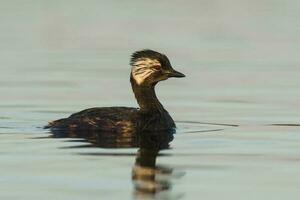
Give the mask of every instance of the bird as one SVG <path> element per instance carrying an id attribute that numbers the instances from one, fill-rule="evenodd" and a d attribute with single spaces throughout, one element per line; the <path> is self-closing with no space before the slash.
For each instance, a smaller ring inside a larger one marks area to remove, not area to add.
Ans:
<path id="1" fill-rule="evenodd" d="M 155 92 L 155 87 L 157 83 L 172 77 L 177 78 L 185 77 L 184 73 L 174 70 L 167 56 L 154 50 L 145 49 L 134 52 L 131 56 L 130 63 L 131 67 L 130 80 L 133 92 L 139 106 L 139 108 L 127 107 L 96 107 L 83 110 L 73 114 L 66 118 L 56 120 L 48 123 L 44 128 L 56 133 L 65 132 L 74 132 L 83 134 L 94 131 L 119 134 L 125 137 L 129 135 L 136 134 L 147 131 L 165 131 L 176 132 L 176 126 L 174 121 L 168 112 L 163 106 L 158 99 Z"/>

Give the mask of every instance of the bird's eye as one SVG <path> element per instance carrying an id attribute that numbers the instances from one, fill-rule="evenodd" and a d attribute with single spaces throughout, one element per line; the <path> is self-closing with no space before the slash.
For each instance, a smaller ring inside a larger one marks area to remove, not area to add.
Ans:
<path id="1" fill-rule="evenodd" d="M 160 70 L 161 68 L 161 66 L 159 65 L 154 65 L 153 68 L 157 70 Z"/>

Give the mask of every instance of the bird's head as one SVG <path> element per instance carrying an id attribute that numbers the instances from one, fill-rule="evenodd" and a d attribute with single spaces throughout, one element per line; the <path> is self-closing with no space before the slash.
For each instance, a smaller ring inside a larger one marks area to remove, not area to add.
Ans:
<path id="1" fill-rule="evenodd" d="M 149 86 L 154 85 L 160 81 L 165 80 L 171 77 L 176 77 L 178 78 L 185 77 L 185 75 L 173 69 L 167 56 L 158 52 L 151 50 L 145 49 L 147 50 L 143 50 L 139 51 L 133 53 L 131 57 L 130 64 L 132 67 L 131 74 L 132 78 L 138 85 L 143 86 Z"/>

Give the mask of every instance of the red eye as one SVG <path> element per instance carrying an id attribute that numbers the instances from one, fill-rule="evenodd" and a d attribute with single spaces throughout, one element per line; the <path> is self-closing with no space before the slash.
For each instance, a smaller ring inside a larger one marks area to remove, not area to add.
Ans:
<path id="1" fill-rule="evenodd" d="M 160 70 L 161 68 L 161 66 L 159 65 L 154 65 L 153 68 L 157 70 Z"/>

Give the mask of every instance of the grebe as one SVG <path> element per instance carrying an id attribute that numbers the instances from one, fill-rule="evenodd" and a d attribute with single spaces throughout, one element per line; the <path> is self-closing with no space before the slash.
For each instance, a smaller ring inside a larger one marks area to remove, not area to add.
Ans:
<path id="1" fill-rule="evenodd" d="M 78 132 L 82 131 L 86 132 L 93 131 L 99 131 L 119 133 L 126 133 L 135 134 L 142 131 L 155 131 L 170 130 L 174 131 L 175 127 L 175 124 L 172 118 L 159 101 L 154 90 L 156 84 L 171 77 L 185 77 L 185 75 L 173 69 L 167 56 L 152 50 L 146 49 L 140 51 L 134 52 L 131 57 L 130 64 L 132 66 L 130 78 L 131 84 L 135 97 L 140 108 L 122 107 L 102 107 L 90 108 L 73 114 L 68 117 L 50 122 L 45 128 L 50 128 L 51 131 L 59 132 L 60 131 L 69 131 Z"/>

